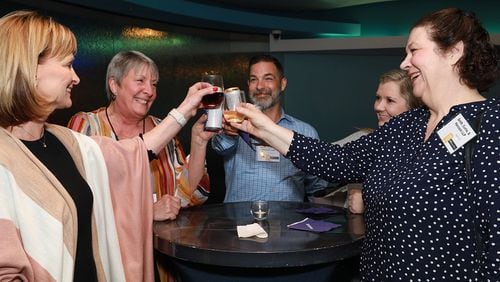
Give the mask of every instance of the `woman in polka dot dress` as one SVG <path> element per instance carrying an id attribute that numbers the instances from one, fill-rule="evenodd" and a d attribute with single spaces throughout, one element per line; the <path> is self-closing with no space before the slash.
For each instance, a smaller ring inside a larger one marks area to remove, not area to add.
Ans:
<path id="1" fill-rule="evenodd" d="M 232 125 L 263 139 L 289 158 L 297 167 L 330 181 L 364 182 L 363 198 L 365 202 L 366 235 L 361 256 L 361 276 L 364 281 L 500 281 L 500 101 L 494 98 L 486 99 L 479 93 L 488 89 L 495 83 L 498 73 L 496 52 L 486 31 L 474 15 L 458 9 L 451 8 L 438 11 L 421 19 L 412 28 L 406 48 L 407 55 L 400 67 L 407 70 L 412 82 L 414 93 L 425 105 L 393 118 L 374 132 L 342 147 L 306 137 L 278 126 L 268 119 L 249 103 L 237 109 L 249 118 L 245 123 Z M 467 180 L 464 149 L 467 142 L 475 145 L 471 160 L 470 186 Z M 482 115 L 482 121 L 476 137 L 470 140 L 473 120 Z"/>

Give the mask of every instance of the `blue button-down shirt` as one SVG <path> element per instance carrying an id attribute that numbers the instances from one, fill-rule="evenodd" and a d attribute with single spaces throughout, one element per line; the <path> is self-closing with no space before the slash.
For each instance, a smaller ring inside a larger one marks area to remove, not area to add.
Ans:
<path id="1" fill-rule="evenodd" d="M 309 175 L 296 168 L 290 161 L 283 156 L 279 154 L 279 162 L 269 162 L 257 161 L 255 148 L 259 141 L 252 138 L 247 139 L 248 143 L 240 136 L 235 137 L 222 134 L 218 134 L 212 140 L 212 146 L 215 151 L 224 157 L 224 163 L 226 190 L 225 202 L 249 201 L 258 199 L 282 201 L 303 201 L 305 196 L 317 190 L 325 188 L 329 183 L 312 175 Z M 318 138 L 318 133 L 311 125 L 285 114 L 282 109 L 282 115 L 278 122 L 279 125 L 313 138 Z"/>

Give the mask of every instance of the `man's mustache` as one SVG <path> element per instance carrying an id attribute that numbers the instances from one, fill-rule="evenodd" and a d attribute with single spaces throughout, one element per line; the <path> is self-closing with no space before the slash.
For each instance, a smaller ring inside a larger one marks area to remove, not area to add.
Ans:
<path id="1" fill-rule="evenodd" d="M 253 96 L 260 95 L 267 95 L 271 96 L 272 95 L 272 91 L 263 90 L 265 91 L 261 91 L 255 92 L 252 94 Z"/>

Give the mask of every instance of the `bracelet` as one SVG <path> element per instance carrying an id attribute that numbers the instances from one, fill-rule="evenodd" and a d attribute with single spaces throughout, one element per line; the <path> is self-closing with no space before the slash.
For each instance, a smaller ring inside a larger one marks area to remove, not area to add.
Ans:
<path id="1" fill-rule="evenodd" d="M 187 123 L 187 121 L 184 116 L 184 115 L 179 112 L 176 108 L 174 108 L 167 114 L 173 117 L 178 124 L 182 127 Z"/>

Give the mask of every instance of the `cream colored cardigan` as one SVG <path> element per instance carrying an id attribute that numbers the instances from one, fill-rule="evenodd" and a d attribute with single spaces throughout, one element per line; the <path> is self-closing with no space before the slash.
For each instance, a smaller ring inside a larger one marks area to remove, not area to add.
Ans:
<path id="1" fill-rule="evenodd" d="M 92 225 L 94 257 L 100 281 L 153 281 L 152 208 L 148 160 L 145 145 L 139 137 L 118 142 L 106 137 L 88 137 L 72 131 L 64 127 L 47 124 L 46 128 L 62 142 L 72 157 L 79 171 L 91 187 L 94 199 Z M 76 248 L 77 228 L 76 209 L 72 199 L 66 190 L 51 172 L 26 148 L 22 142 L 10 134 L 7 130 L 0 127 L 0 281 L 22 279 L 29 281 L 72 281 Z"/>

